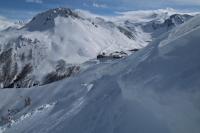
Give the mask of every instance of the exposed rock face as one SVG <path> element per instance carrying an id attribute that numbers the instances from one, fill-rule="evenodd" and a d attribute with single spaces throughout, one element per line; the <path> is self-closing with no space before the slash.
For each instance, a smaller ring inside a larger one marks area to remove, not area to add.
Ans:
<path id="1" fill-rule="evenodd" d="M 0 66 L 1 70 L 0 75 L 0 80 L 1 88 L 5 88 L 22 87 L 28 87 L 33 86 L 34 82 L 33 77 L 32 77 L 28 74 L 31 74 L 33 70 L 33 68 L 31 64 L 26 64 L 21 68 L 19 68 L 19 62 L 17 62 L 16 55 L 14 53 L 12 48 L 11 48 L 6 51 L 2 52 L 0 55 Z"/>
<path id="2" fill-rule="evenodd" d="M 169 24 L 178 25 L 182 24 L 192 18 L 193 16 L 185 14 L 182 15 L 178 14 L 173 14 L 175 15 L 171 15 L 170 18 L 165 21 L 166 24 L 168 21 Z"/>
<path id="3" fill-rule="evenodd" d="M 118 28 L 120 31 L 122 33 L 130 39 L 131 39 L 135 40 L 136 38 L 133 33 L 134 32 L 132 32 L 125 28 L 120 26 L 118 26 Z"/>
<path id="4" fill-rule="evenodd" d="M 40 52 L 42 51 L 39 51 L 43 48 L 38 46 L 38 44 L 40 44 L 39 40 L 34 40 L 20 36 L 8 42 L 5 48 L 0 49 L 0 88 L 25 88 L 49 83 L 63 79 L 71 76 L 79 72 L 80 71 L 80 67 L 75 65 L 70 65 L 66 64 L 64 60 L 61 60 L 57 61 L 57 65 L 55 67 L 55 71 L 52 72 L 45 75 L 44 74 L 43 80 L 38 79 L 36 78 L 37 76 L 35 72 L 38 68 L 38 64 L 36 63 L 42 62 L 45 55 Z M 35 56 L 37 55 L 38 57 Z"/>
<path id="5" fill-rule="evenodd" d="M 66 61 L 61 60 L 59 61 L 58 62 L 56 68 L 56 70 L 48 74 L 43 78 L 43 83 L 41 84 L 46 84 L 51 83 L 56 81 L 61 80 L 63 79 L 71 76 L 78 73 L 80 70 L 80 66 L 73 65 L 66 67 L 68 65 L 64 62 Z"/>

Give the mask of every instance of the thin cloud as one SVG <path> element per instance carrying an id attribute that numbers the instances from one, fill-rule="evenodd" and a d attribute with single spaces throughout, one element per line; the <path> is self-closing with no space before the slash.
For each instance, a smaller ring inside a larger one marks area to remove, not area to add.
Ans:
<path id="1" fill-rule="evenodd" d="M 165 4 L 168 3 L 172 3 L 181 5 L 186 4 L 193 5 L 197 4 L 200 5 L 200 0 L 135 0 L 137 1 L 131 0 L 118 0 L 118 1 L 126 3 L 153 3 L 151 4 L 161 3 Z"/>
<path id="2" fill-rule="evenodd" d="M 174 2 L 182 4 L 191 4 L 191 5 L 195 4 L 199 4 L 200 6 L 200 0 L 169 0 L 167 1 Z"/>
<path id="3" fill-rule="evenodd" d="M 109 7 L 105 4 L 99 4 L 94 2 L 93 5 L 94 7 L 101 8 L 106 8 Z"/>
<path id="4" fill-rule="evenodd" d="M 33 3 L 42 4 L 43 2 L 43 0 L 26 0 L 27 3 Z"/>

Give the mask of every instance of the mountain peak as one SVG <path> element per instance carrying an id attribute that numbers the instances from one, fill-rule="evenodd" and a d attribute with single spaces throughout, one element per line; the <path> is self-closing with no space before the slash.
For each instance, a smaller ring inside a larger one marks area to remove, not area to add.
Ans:
<path id="1" fill-rule="evenodd" d="M 43 31 L 49 29 L 50 29 L 55 26 L 55 22 L 54 19 L 59 16 L 62 17 L 68 18 L 69 17 L 75 18 L 79 18 L 78 14 L 77 14 L 70 9 L 68 8 L 54 8 L 56 9 L 51 9 L 47 11 L 43 12 L 39 14 L 34 17 L 33 18 L 30 22 L 23 27 L 24 28 L 25 28 L 30 31 Z"/>

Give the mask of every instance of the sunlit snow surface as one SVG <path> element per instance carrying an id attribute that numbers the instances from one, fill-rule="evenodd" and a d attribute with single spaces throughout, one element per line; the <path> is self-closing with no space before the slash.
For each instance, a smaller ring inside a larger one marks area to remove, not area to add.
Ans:
<path id="1" fill-rule="evenodd" d="M 178 28 L 174 29 L 171 33 L 167 33 L 139 52 L 117 62 L 104 63 L 93 65 L 76 77 L 71 78 L 41 87 L 25 89 L 12 89 L 0 90 L 0 112 L 1 116 L 6 115 L 8 109 L 20 108 L 20 112 L 14 115 L 13 119 L 17 122 L 8 127 L 2 126 L 2 132 L 9 133 L 99 133 L 190 133 L 200 133 L 200 108 L 199 104 L 200 98 L 200 93 L 199 89 L 200 83 L 200 65 L 199 61 L 200 53 L 200 48 L 199 44 L 200 38 L 200 27 L 199 25 L 200 17 L 198 16 Z M 19 97 L 27 97 L 28 95 L 32 100 L 32 105 L 25 108 L 21 108 L 23 102 Z M 25 114 L 33 114 L 25 118 Z M 39 112 L 37 111 L 40 107 L 44 107 Z"/>

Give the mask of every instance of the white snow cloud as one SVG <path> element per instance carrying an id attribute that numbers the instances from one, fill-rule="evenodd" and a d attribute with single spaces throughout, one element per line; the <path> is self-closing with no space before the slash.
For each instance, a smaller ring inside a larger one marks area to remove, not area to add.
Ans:
<path id="1" fill-rule="evenodd" d="M 179 3 L 186 4 L 184 3 L 191 4 L 200 4 L 200 0 L 170 0 L 168 1 Z"/>
<path id="2" fill-rule="evenodd" d="M 94 2 L 93 5 L 94 7 L 101 8 L 106 8 L 109 7 L 105 4 L 101 4 Z"/>
<path id="3" fill-rule="evenodd" d="M 27 3 L 33 3 L 42 4 L 43 2 L 43 0 L 26 0 Z"/>
<path id="4" fill-rule="evenodd" d="M 147 3 L 158 4 L 163 3 L 161 4 L 171 3 L 172 4 L 173 3 L 181 5 L 185 4 L 192 5 L 196 5 L 196 4 L 200 5 L 200 0 L 137 0 L 139 1 L 131 0 L 121 0 L 119 1 L 130 3 Z"/>
<path id="5" fill-rule="evenodd" d="M 5 17 L 1 16 L 0 17 L 0 31 L 4 29 L 5 29 L 10 26 L 11 22 L 8 21 Z"/>

